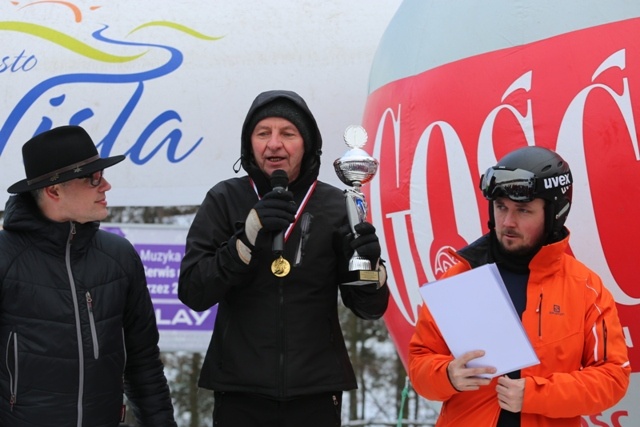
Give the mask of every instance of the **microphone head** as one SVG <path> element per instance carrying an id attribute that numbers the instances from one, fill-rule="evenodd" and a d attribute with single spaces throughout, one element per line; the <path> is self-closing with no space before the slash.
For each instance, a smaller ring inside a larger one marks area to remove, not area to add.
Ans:
<path id="1" fill-rule="evenodd" d="M 270 177 L 270 182 L 272 189 L 280 188 L 285 189 L 289 184 L 287 172 L 283 170 L 275 170 Z"/>

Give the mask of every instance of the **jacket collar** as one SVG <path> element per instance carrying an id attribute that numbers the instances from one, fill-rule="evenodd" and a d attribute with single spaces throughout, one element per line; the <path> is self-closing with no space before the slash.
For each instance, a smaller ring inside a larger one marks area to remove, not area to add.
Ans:
<path id="1" fill-rule="evenodd" d="M 71 222 L 54 222 L 45 217 L 38 208 L 31 194 L 27 192 L 12 196 L 7 200 L 3 228 L 10 232 L 28 233 L 29 238 L 37 242 L 38 248 L 58 254 L 64 249 L 68 241 L 73 227 L 75 228 L 72 250 L 77 251 L 83 250 L 89 243 L 99 228 L 99 221 L 82 224 Z"/>
<path id="2" fill-rule="evenodd" d="M 569 230 L 565 226 L 565 236 L 560 240 L 550 244 L 544 245 L 532 259 L 528 266 L 531 272 L 538 272 L 542 271 L 546 274 L 554 274 L 559 270 L 562 257 L 567 251 L 570 234 Z M 469 264 L 470 268 L 474 268 L 489 263 L 494 262 L 490 254 L 490 244 L 491 234 L 487 233 L 467 246 L 454 253 L 457 259 L 461 260 Z"/>

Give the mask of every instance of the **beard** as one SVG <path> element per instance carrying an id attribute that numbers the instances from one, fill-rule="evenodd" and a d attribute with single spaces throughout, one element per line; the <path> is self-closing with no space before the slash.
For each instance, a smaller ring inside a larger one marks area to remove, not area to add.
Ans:
<path id="1" fill-rule="evenodd" d="M 540 235 L 537 240 L 532 243 L 528 245 L 522 245 L 515 247 L 508 247 L 504 245 L 501 239 L 497 239 L 499 249 L 505 256 L 510 257 L 522 259 L 531 259 L 540 250 L 543 245 L 544 239 L 544 235 Z"/>

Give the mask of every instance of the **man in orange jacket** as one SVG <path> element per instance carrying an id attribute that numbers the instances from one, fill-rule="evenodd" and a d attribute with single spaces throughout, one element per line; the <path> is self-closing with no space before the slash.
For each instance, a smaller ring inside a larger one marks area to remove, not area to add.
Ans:
<path id="1" fill-rule="evenodd" d="M 416 391 L 429 400 L 444 401 L 436 427 L 496 426 L 501 427 L 564 427 L 581 425 L 580 416 L 601 412 L 614 405 L 624 396 L 629 383 L 630 369 L 626 345 L 613 297 L 603 284 L 599 276 L 566 252 L 570 233 L 564 225 L 570 208 L 573 182 L 569 166 L 556 152 L 540 147 L 525 147 L 509 153 L 481 177 L 480 187 L 489 204 L 489 233 L 454 254 L 458 262 L 445 273 L 448 277 L 488 263 L 496 263 L 515 308 L 539 359 L 540 364 L 491 379 L 483 378 L 496 372 L 492 366 L 469 368 L 467 363 L 484 355 L 482 348 L 454 357 L 447 346 L 428 308 L 423 305 L 409 349 L 409 375 Z"/>

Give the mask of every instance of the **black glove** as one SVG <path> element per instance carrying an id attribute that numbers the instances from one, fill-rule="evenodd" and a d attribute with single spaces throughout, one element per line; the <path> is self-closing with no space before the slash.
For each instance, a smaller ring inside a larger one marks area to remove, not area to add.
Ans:
<path id="1" fill-rule="evenodd" d="M 264 231 L 277 232 L 283 230 L 291 224 L 295 219 L 295 214 L 297 210 L 297 206 L 293 199 L 293 194 L 289 191 L 271 191 L 263 196 L 254 206 L 247 217 L 245 224 L 245 235 L 250 244 L 254 246 L 259 231 L 264 230 Z"/>
<path id="2" fill-rule="evenodd" d="M 362 222 L 354 226 L 354 229 L 358 236 L 350 242 L 351 248 L 356 251 L 361 256 L 370 260 L 373 270 L 375 268 L 381 255 L 381 248 L 378 237 L 375 233 L 376 229 L 373 225 L 367 222 Z"/>

